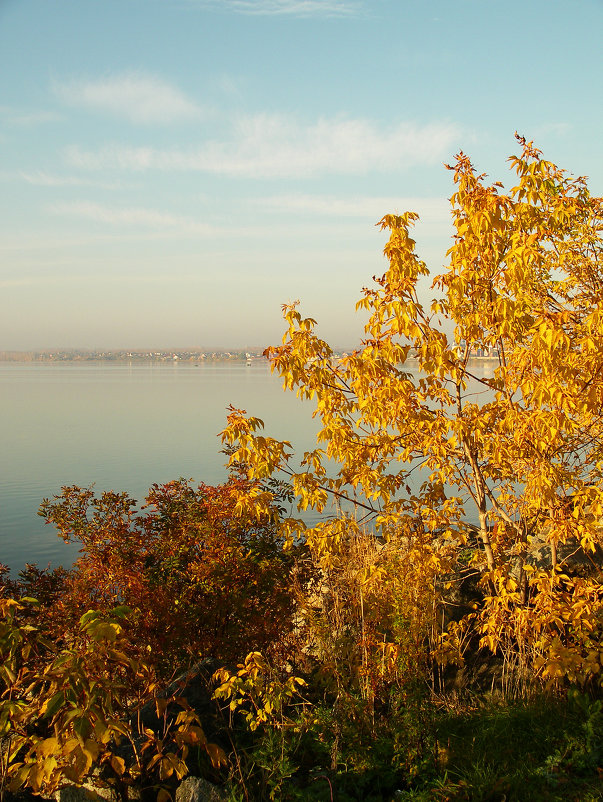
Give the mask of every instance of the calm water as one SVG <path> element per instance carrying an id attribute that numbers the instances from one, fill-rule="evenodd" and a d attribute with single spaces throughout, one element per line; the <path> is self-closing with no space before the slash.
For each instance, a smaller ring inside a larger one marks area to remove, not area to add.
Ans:
<path id="1" fill-rule="evenodd" d="M 0 363 L 0 561 L 17 571 L 28 562 L 70 565 L 77 553 L 76 545 L 67 546 L 36 513 L 43 499 L 57 494 L 64 485 L 94 486 L 98 492 L 106 490 L 127 491 L 140 503 L 153 483 L 161 483 L 183 477 L 214 484 L 225 480 L 227 473 L 218 433 L 225 427 L 226 407 L 231 404 L 265 420 L 267 435 L 291 441 L 297 453 L 314 448 L 318 424 L 311 418 L 312 403 L 301 403 L 293 394 L 283 392 L 279 378 L 271 374 L 267 362 L 259 360 L 248 366 L 241 362 L 207 364 L 177 363 Z M 491 374 L 491 365 L 476 365 L 479 375 Z"/>
<path id="2" fill-rule="evenodd" d="M 230 403 L 265 420 L 267 435 L 290 440 L 302 451 L 312 447 L 317 426 L 311 417 L 312 407 L 283 392 L 279 378 L 271 375 L 268 364 L 260 359 L 249 367 L 243 363 L 190 364 L 142 363 L 0 363 L 0 561 L 17 571 L 27 562 L 69 565 L 76 556 L 77 546 L 66 546 L 36 513 L 42 500 L 59 492 L 63 485 L 95 485 L 96 490 L 126 490 L 140 502 L 152 484 L 184 477 L 215 484 L 226 479 L 225 459 L 217 433 L 225 426 L 226 408 Z"/>

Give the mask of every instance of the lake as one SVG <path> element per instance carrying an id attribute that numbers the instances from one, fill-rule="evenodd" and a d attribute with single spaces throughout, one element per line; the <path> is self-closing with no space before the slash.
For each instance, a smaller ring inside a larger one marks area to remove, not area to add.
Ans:
<path id="1" fill-rule="evenodd" d="M 66 545 L 36 512 L 43 499 L 59 493 L 63 485 L 95 486 L 96 491 L 125 491 L 142 503 L 150 486 L 182 477 L 213 484 L 225 481 L 227 473 L 218 434 L 224 427 L 229 403 L 265 421 L 266 435 L 291 441 L 297 454 L 315 447 L 318 422 L 312 419 L 313 403 L 299 401 L 293 393 L 283 391 L 280 378 L 271 374 L 268 362 L 258 358 L 249 365 L 239 361 L 209 362 L 74 362 L 20 363 L 0 362 L 0 561 L 16 572 L 27 563 L 71 565 L 77 554 L 77 545 Z M 477 375 L 491 375 L 492 364 L 479 363 L 473 368 Z M 303 517 L 311 524 L 318 514 L 310 512 Z"/>
<path id="2" fill-rule="evenodd" d="M 16 572 L 27 563 L 70 565 L 77 555 L 77 546 L 64 544 L 36 512 L 42 500 L 59 492 L 63 485 L 95 486 L 96 491 L 127 491 L 140 502 L 151 485 L 183 477 L 214 484 L 225 480 L 227 473 L 218 434 L 224 427 L 229 403 L 265 420 L 267 435 L 290 440 L 301 451 L 314 447 L 317 424 L 311 417 L 312 406 L 283 391 L 280 378 L 271 374 L 268 362 L 259 359 L 248 366 L 243 362 L 182 363 L 146 362 L 137 363 L 99 362 L 0 363 L 0 560 Z"/>

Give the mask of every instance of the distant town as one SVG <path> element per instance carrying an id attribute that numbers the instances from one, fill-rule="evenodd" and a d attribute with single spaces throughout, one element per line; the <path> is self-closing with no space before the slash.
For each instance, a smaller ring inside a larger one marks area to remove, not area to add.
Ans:
<path id="1" fill-rule="evenodd" d="M 66 349 L 64 350 L 13 351 L 0 351 L 0 362 L 75 362 L 98 361 L 141 362 L 183 362 L 194 363 L 231 360 L 251 362 L 267 359 L 262 349 L 225 351 L 205 351 L 201 349 L 169 350 L 106 350 Z M 497 350 L 486 351 L 482 349 L 471 348 L 469 354 L 471 358 L 493 359 L 497 357 Z M 346 350 L 337 349 L 332 353 L 335 359 L 347 356 Z M 412 353 L 408 358 L 413 359 Z"/>
<path id="2" fill-rule="evenodd" d="M 143 362 L 150 361 L 173 362 L 178 361 L 189 362 L 239 360 L 245 361 L 265 359 L 262 350 L 246 351 L 204 351 L 200 349 L 174 350 L 105 350 L 67 349 L 65 350 L 15 351 L 0 351 L 0 361 L 36 362 L 81 361 L 110 361 Z"/>

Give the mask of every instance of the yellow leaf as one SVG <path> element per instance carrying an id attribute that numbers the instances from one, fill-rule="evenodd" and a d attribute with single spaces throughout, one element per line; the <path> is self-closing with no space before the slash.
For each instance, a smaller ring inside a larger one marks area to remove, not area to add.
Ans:
<path id="1" fill-rule="evenodd" d="M 57 738 L 52 737 L 46 739 L 42 741 L 37 745 L 36 750 L 41 757 L 45 757 L 49 755 L 56 755 L 59 751 L 59 746 Z"/>
<path id="2" fill-rule="evenodd" d="M 119 776 L 123 776 L 125 772 L 125 761 L 120 757 L 115 755 L 111 755 L 110 762 L 112 768 Z"/>
<path id="3" fill-rule="evenodd" d="M 211 761 L 213 767 L 216 768 L 227 765 L 227 756 L 223 749 L 216 744 L 210 743 L 205 743 L 205 749 Z"/>

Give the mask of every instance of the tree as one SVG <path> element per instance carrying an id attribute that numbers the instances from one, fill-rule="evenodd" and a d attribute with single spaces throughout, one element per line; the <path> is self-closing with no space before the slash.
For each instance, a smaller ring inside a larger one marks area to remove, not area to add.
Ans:
<path id="1" fill-rule="evenodd" d="M 532 144 L 517 136 L 522 153 L 509 159 L 519 181 L 508 193 L 499 182 L 489 185 L 462 152 L 451 167 L 455 188 L 450 202 L 455 232 L 444 271 L 432 283 L 438 295 L 429 306 L 422 302 L 416 286 L 429 269 L 417 255 L 410 231 L 417 214 L 385 215 L 379 225 L 390 234 L 384 251 L 390 265 L 356 305 L 370 314 L 361 347 L 340 361 L 314 331 L 316 321 L 301 316 L 295 304 L 283 307 L 288 327 L 281 346 L 267 350 L 287 389 L 315 402 L 321 425 L 316 449 L 303 455 L 299 470 L 293 470 L 290 444 L 258 435 L 262 422 L 232 409 L 222 438 L 236 449 L 231 459 L 245 464 L 251 484 L 239 498 L 238 510 L 261 514 L 272 499 L 261 483 L 277 471 L 289 475 L 300 507 L 326 511 L 329 497 L 340 502 L 339 510 L 309 529 L 297 518 L 282 521 L 282 532 L 292 540 L 302 535 L 323 571 L 333 566 L 359 531 L 358 518 L 371 524 L 379 541 L 402 544 L 424 591 L 451 569 L 460 545 L 470 542 L 475 530 L 467 520 L 474 517 L 481 546 L 472 559 L 485 589 L 484 603 L 474 618 L 484 646 L 525 654 L 527 643 L 530 665 L 546 677 L 585 680 L 601 670 L 601 585 L 596 579 L 570 578 L 558 556 L 558 544 L 574 541 L 591 555 L 601 541 L 601 516 L 603 512 L 603 330 L 602 199 L 591 197 L 584 177 L 573 178 L 546 160 Z M 552 569 L 544 572 L 528 562 L 530 541 L 537 532 L 546 536 Z M 495 355 L 496 365 L 490 378 L 479 375 L 471 358 L 476 348 Z M 383 581 L 383 572 L 376 569 L 358 581 Z M 421 488 L 411 490 L 412 479 L 421 471 Z"/>
<path id="2" fill-rule="evenodd" d="M 108 613 L 116 604 L 131 607 L 129 637 L 131 649 L 152 647 L 146 659 L 168 674 L 188 661 L 195 662 L 200 656 L 236 659 L 253 647 L 280 649 L 285 642 L 293 609 L 288 584 L 293 555 L 284 554 L 274 535 L 275 508 L 264 516 L 248 520 L 232 513 L 244 483 L 234 478 L 217 488 L 202 484 L 195 488 L 183 479 L 152 487 L 142 512 L 127 493 L 106 492 L 97 497 L 91 488 L 65 487 L 60 495 L 43 503 L 39 513 L 57 528 L 59 535 L 67 542 L 77 539 L 81 546 L 80 556 L 70 571 L 60 572 L 54 584 L 46 573 L 31 568 L 23 574 L 20 591 L 38 597 L 43 606 L 36 611 L 36 621 L 61 640 L 78 630 L 80 616 L 90 608 Z"/>

